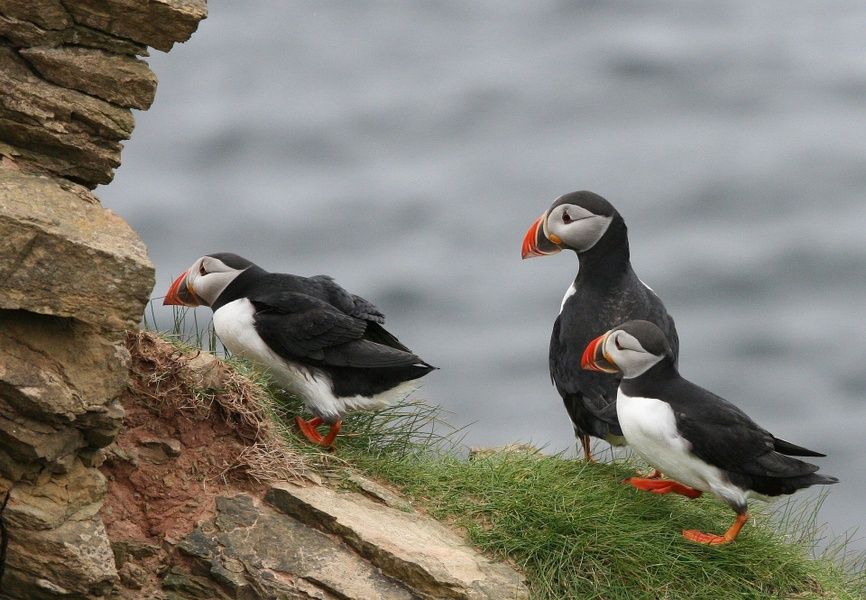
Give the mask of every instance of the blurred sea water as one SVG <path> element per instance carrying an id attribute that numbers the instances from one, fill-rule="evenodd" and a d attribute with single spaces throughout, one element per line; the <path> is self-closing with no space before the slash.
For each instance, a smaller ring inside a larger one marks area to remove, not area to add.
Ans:
<path id="1" fill-rule="evenodd" d="M 866 523 L 866 132 L 866 7 L 860 2 L 657 1 L 360 3 L 347 0 L 306 2 L 209 0 L 210 15 L 189 43 L 149 59 L 161 82 L 153 109 L 136 115 L 137 126 L 114 184 L 98 191 L 105 205 L 125 217 L 146 241 L 157 270 L 156 298 L 196 257 L 212 251 L 236 251 L 272 271 L 332 275 L 346 288 L 375 302 L 388 316 L 388 328 L 440 370 L 426 377 L 419 397 L 446 407 L 454 424 L 470 424 L 467 442 L 475 446 L 527 441 L 555 452 L 573 449 L 572 429 L 547 373 L 547 340 L 563 294 L 578 270 L 571 253 L 521 263 L 519 247 L 526 228 L 559 194 L 590 188 L 615 203 L 629 225 L 633 263 L 640 276 L 662 297 L 679 326 L 682 374 L 736 403 L 778 436 L 828 453 L 821 470 L 839 477 L 820 515 L 837 534 Z M 863 531 L 852 547 L 866 550 Z"/>

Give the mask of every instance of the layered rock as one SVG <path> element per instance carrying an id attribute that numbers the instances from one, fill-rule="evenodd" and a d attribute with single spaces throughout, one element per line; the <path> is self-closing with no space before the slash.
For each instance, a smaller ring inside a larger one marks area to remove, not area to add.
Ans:
<path id="1" fill-rule="evenodd" d="M 156 92 L 156 77 L 144 61 L 127 55 L 110 53 L 103 50 L 70 46 L 38 47 L 21 49 L 19 54 L 36 69 L 43 78 L 53 83 L 88 94 L 125 108 L 136 108 L 145 110 L 150 107 Z"/>
<path id="2" fill-rule="evenodd" d="M 383 571 L 397 578 L 418 597 L 427 599 L 486 600 L 529 598 L 522 579 L 511 567 L 487 559 L 469 546 L 454 532 L 437 521 L 409 509 L 401 510 L 356 493 L 340 492 L 325 486 L 301 486 L 289 484 L 275 484 L 268 492 L 266 498 L 270 503 L 289 515 L 320 530 L 340 536 L 346 543 Z"/>
<path id="3" fill-rule="evenodd" d="M 167 50 L 173 42 L 187 39 L 204 16 L 205 0 L 29 0 L 0 0 L 0 506 L 0 598 L 101 598 L 113 592 L 120 579 L 100 512 L 107 486 L 98 468 L 99 450 L 112 442 L 122 425 L 123 412 L 119 399 L 127 384 L 129 355 L 122 342 L 123 330 L 138 324 L 153 283 L 153 268 L 138 236 L 117 216 L 104 209 L 88 189 L 110 181 L 120 161 L 121 141 L 129 137 L 134 124 L 130 108 L 148 108 L 154 97 L 156 78 L 141 58 L 149 45 Z"/>
<path id="4" fill-rule="evenodd" d="M 127 382 L 129 354 L 118 340 L 121 328 L 138 321 L 153 280 L 153 271 L 140 240 L 123 222 L 100 207 L 88 193 L 74 184 L 8 170 L 0 170 L 0 272 L 4 284 L 0 289 L 0 484 L 8 496 L 2 516 L 7 545 L 0 589 L 7 598 L 98 598 L 112 590 L 118 579 L 105 529 L 97 513 L 107 486 L 94 464 L 96 451 L 111 442 L 121 427 L 123 412 L 118 399 Z"/>
<path id="5" fill-rule="evenodd" d="M 198 527 L 180 542 L 181 551 L 195 559 L 200 569 L 208 574 L 213 588 L 232 598 L 256 597 L 263 598 L 300 596 L 323 597 L 328 593 L 334 597 L 364 600 L 411 600 L 418 597 L 397 579 L 389 578 L 379 569 L 339 541 L 268 506 L 259 504 L 251 495 L 242 494 L 228 497 L 222 496 L 216 499 L 216 515 Z"/>
<path id="6" fill-rule="evenodd" d="M 113 331 L 136 326 L 153 285 L 153 269 L 141 240 L 122 219 L 100 206 L 96 198 L 83 188 L 47 177 L 29 175 L 7 170 L 0 177 L 0 276 L 5 284 L 0 287 L 0 309 L 23 309 L 43 314 L 68 317 Z"/>
<path id="7" fill-rule="evenodd" d="M 181 352 L 151 333 L 129 335 L 133 377 L 122 399 L 126 414 L 123 431 L 108 449 L 102 469 L 110 490 L 101 511 L 114 550 L 119 577 L 117 598 L 268 600 L 274 598 L 366 600 L 452 599 L 473 600 L 521 600 L 529 596 L 521 575 L 508 566 L 491 560 L 469 546 L 460 535 L 414 508 L 410 501 L 390 488 L 349 469 L 328 469 L 318 476 L 303 454 L 279 452 L 286 444 L 261 405 L 268 400 L 257 387 L 205 353 Z M 275 468 L 294 458 L 293 471 L 278 473 Z M 271 468 L 261 469 L 262 462 L 271 459 Z"/>
<path id="8" fill-rule="evenodd" d="M 323 485 L 276 484 L 266 495 L 269 505 L 248 494 L 216 497 L 216 515 L 198 526 L 177 545 L 181 552 L 193 558 L 198 571 L 207 574 L 213 598 L 223 594 L 229 598 L 350 598 L 354 600 L 517 600 L 529 598 L 524 582 L 513 569 L 482 556 L 444 525 L 409 508 L 400 511 L 354 492 L 338 492 Z M 175 568 L 175 574 L 182 575 L 185 570 Z"/>
<path id="9" fill-rule="evenodd" d="M 148 108 L 154 98 L 156 78 L 144 62 L 133 55 L 145 53 L 147 45 L 166 51 L 176 42 L 188 39 L 206 13 L 205 0 L 78 0 L 71 2 L 56 0 L 0 0 L 0 107 L 0 154 L 12 160 L 20 168 L 35 172 L 56 174 L 91 188 L 112 181 L 114 169 L 120 164 L 121 141 L 131 136 L 133 120 L 130 108 Z"/>

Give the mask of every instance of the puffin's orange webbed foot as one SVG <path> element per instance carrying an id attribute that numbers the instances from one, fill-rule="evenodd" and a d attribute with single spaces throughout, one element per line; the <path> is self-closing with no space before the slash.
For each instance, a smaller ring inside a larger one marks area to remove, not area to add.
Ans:
<path id="1" fill-rule="evenodd" d="M 696 530 L 685 530 L 681 533 L 685 539 L 697 543 L 708 545 L 723 545 L 732 542 L 738 535 L 743 526 L 748 519 L 748 515 L 745 513 L 738 514 L 735 521 L 727 531 L 723 535 L 719 535 L 707 533 Z"/>
<path id="2" fill-rule="evenodd" d="M 323 437 L 315 428 L 323 423 L 323 419 L 319 417 L 315 417 L 307 422 L 299 416 L 296 416 L 295 420 L 301 432 L 307 440 L 314 444 L 328 448 L 332 447 L 335 439 L 341 428 L 341 420 L 331 425 L 327 435 Z"/>
<path id="3" fill-rule="evenodd" d="M 624 480 L 624 482 L 638 489 L 658 494 L 676 493 L 693 499 L 702 496 L 702 491 L 689 487 L 669 479 L 653 479 L 632 477 Z"/>
<path id="4" fill-rule="evenodd" d="M 300 431 L 307 440 L 315 444 L 321 444 L 323 438 L 315 428 L 323 422 L 320 417 L 315 417 L 307 422 L 301 417 L 296 415 L 295 420 Z"/>

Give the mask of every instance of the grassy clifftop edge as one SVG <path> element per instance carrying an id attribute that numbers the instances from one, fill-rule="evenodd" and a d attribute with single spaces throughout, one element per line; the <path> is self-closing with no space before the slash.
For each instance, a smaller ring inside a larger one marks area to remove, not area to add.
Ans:
<path id="1" fill-rule="evenodd" d="M 470 460 L 460 442 L 460 432 L 452 432 L 440 419 L 440 410 L 420 402 L 410 402 L 373 413 L 359 413 L 346 418 L 334 452 L 312 446 L 298 436 L 291 419 L 303 411 L 302 402 L 269 384 L 266 377 L 242 361 L 231 358 L 227 364 L 263 390 L 259 397 L 287 445 L 334 485 L 352 486 L 350 479 L 339 476 L 348 468 L 358 470 L 398 489 L 417 508 L 466 533 L 467 540 L 491 556 L 514 564 L 525 573 L 534 599 L 621 598 L 866 598 L 863 558 L 846 553 L 844 539 L 829 544 L 830 550 L 816 555 L 815 547 L 822 532 L 817 520 L 820 501 L 791 501 L 776 518 L 760 503 L 753 504 L 752 517 L 740 537 L 731 545 L 709 548 L 682 539 L 680 530 L 693 528 L 714 532 L 724 531 L 733 519 L 733 512 L 709 496 L 692 501 L 680 496 L 659 496 L 635 490 L 621 482 L 641 467 L 628 461 L 590 464 L 556 455 L 520 452 L 490 453 Z"/>

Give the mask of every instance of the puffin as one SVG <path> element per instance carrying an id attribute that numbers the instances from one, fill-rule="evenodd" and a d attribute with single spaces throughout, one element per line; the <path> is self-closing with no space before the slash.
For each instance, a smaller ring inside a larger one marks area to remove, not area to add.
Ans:
<path id="1" fill-rule="evenodd" d="M 838 478 L 817 473 L 819 466 L 792 457 L 822 457 L 826 455 L 796 445 L 776 437 L 757 424 L 735 405 L 682 377 L 678 371 L 672 347 L 664 332 L 647 320 L 633 320 L 620 325 L 593 339 L 584 349 L 581 360 L 582 368 L 594 372 L 617 373 L 621 375 L 616 402 L 620 427 L 628 445 L 650 465 L 664 472 L 671 480 L 632 477 L 624 481 L 639 489 L 659 494 L 676 493 L 693 499 L 707 491 L 737 512 L 734 522 L 723 535 L 691 530 L 682 531 L 683 537 L 693 542 L 710 545 L 732 543 L 748 519 L 747 500 L 752 497 L 765 498 L 788 494 L 813 485 L 838 483 Z"/>
<path id="2" fill-rule="evenodd" d="M 551 334 L 549 350 L 549 368 L 551 379 L 563 401 L 587 461 L 592 461 L 590 436 L 603 439 L 614 445 L 623 445 L 623 440 L 616 414 L 616 394 L 620 376 L 580 370 L 581 351 L 596 334 L 631 319 L 647 319 L 659 325 L 671 342 L 675 361 L 678 354 L 678 338 L 674 322 L 656 293 L 640 280 L 632 268 L 626 224 L 620 213 L 604 197 L 589 191 L 577 191 L 560 196 L 527 230 L 522 245 L 522 259 L 545 256 L 571 249 L 577 256 L 579 263 L 578 273 L 565 294 Z"/>
<path id="3" fill-rule="evenodd" d="M 164 299 L 163 305 L 208 306 L 213 310 L 213 327 L 225 347 L 232 353 L 246 358 L 269 373 L 279 385 L 303 399 L 305 405 L 315 416 L 308 421 L 297 415 L 296 422 L 303 435 L 314 444 L 330 448 L 340 430 L 344 415 L 351 411 L 380 408 L 405 397 L 417 387 L 416 381 L 436 368 L 420 358 L 383 327 L 385 316 L 371 302 L 347 291 L 326 274 L 309 277 L 267 271 L 241 256 L 230 253 L 216 253 L 200 257 L 172 283 Z M 331 427 L 323 437 L 316 428 L 323 423 Z"/>

